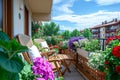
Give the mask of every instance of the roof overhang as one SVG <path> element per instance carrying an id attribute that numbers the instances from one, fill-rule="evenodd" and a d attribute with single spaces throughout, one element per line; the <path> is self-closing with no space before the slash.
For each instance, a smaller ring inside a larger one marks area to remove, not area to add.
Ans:
<path id="1" fill-rule="evenodd" d="M 52 4 L 53 0 L 25 0 L 25 2 L 26 2 L 28 6 L 31 11 L 33 20 L 36 21 L 47 21 L 51 20 L 51 14 Z"/>

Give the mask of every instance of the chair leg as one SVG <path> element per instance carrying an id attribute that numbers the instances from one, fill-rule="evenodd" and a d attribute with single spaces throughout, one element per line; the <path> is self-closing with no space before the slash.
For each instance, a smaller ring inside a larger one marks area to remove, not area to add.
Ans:
<path id="1" fill-rule="evenodd" d="M 55 65 L 58 72 L 58 76 L 56 77 L 62 76 L 62 74 L 61 70 L 58 66 L 59 62 L 58 65 L 56 61 L 55 64 Z"/>
<path id="2" fill-rule="evenodd" d="M 67 72 L 71 72 L 69 68 L 70 64 L 71 66 L 71 60 L 68 64 L 66 61 L 67 60 L 62 60 L 62 62 L 65 68 L 62 74 L 64 75 L 67 70 L 69 71 Z"/>

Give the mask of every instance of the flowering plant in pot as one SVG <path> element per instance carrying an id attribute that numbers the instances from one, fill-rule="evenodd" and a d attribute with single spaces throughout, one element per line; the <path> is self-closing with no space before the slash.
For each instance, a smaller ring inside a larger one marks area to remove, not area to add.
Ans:
<path id="1" fill-rule="evenodd" d="M 52 69 L 52 65 L 47 61 L 41 57 L 36 57 L 38 58 L 34 58 L 33 61 L 33 67 L 32 65 L 33 74 L 37 76 L 36 80 L 54 80 L 54 76 L 55 77 L 53 72 Z"/>
<path id="2" fill-rule="evenodd" d="M 69 49 L 74 52 L 76 51 L 76 46 L 79 46 L 76 44 L 80 41 L 78 40 L 84 39 L 84 37 L 79 36 L 77 37 L 73 37 L 69 39 L 68 44 Z"/>
<path id="3" fill-rule="evenodd" d="M 104 66 L 105 70 L 104 70 L 106 74 L 106 80 L 119 80 L 120 78 L 120 43 L 119 39 L 120 41 L 120 36 L 114 36 L 116 37 L 108 38 L 106 43 L 108 44 L 106 50 L 105 49 L 104 53 L 106 56 L 105 55 Z"/>

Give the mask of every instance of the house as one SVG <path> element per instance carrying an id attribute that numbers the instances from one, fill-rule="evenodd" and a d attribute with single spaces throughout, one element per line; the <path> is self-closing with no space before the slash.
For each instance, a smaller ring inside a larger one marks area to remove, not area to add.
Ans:
<path id="1" fill-rule="evenodd" d="M 101 38 L 105 38 L 105 39 L 112 36 L 115 36 L 118 32 L 120 28 L 120 20 L 118 20 L 115 18 L 116 19 L 111 20 L 113 21 L 107 22 L 108 21 L 102 22 L 102 24 L 94 26 L 95 27 L 91 28 L 91 31 L 93 35 L 93 38 L 97 38 L 97 39 Z"/>
<path id="2" fill-rule="evenodd" d="M 31 22 L 35 21 L 34 22 L 48 21 L 52 18 L 51 17 L 52 2 L 54 1 L 51 0 L 0 0 L 0 30 L 6 32 L 9 36 L 11 38 L 17 35 L 18 34 L 26 34 L 31 36 L 31 25 L 32 27 Z"/>

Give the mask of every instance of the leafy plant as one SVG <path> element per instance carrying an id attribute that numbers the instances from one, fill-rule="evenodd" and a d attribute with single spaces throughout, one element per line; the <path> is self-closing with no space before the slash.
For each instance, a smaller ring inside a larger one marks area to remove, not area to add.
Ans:
<path id="1" fill-rule="evenodd" d="M 59 47 L 62 49 L 68 49 L 68 41 L 63 41 L 61 46 Z"/>
<path id="2" fill-rule="evenodd" d="M 101 52 L 102 53 L 97 54 L 99 53 L 90 54 L 89 56 L 89 60 L 88 61 L 90 66 L 96 69 L 100 69 L 98 70 L 102 71 L 106 73 L 106 80 L 119 80 L 120 78 L 120 44 L 119 39 L 120 41 L 120 36 L 113 36 L 115 37 L 108 38 L 106 44 L 107 42 L 106 50 Z"/>
<path id="3" fill-rule="evenodd" d="M 119 80 L 120 78 L 120 41 L 119 43 L 120 36 L 113 36 L 115 37 L 111 37 L 111 41 L 108 37 L 107 42 L 108 44 L 105 51 L 104 52 L 106 56 L 105 59 L 104 63 L 103 63 L 105 67 L 104 69 L 106 73 L 107 77 L 106 75 L 106 80 Z"/>
<path id="4" fill-rule="evenodd" d="M 28 64 L 25 60 L 25 65 L 23 69 L 19 74 L 20 78 L 20 80 L 35 80 L 36 76 L 33 74 L 32 69 L 30 64 Z"/>
<path id="5" fill-rule="evenodd" d="M 100 49 L 99 41 L 97 39 L 93 39 L 93 40 L 87 42 L 85 45 L 84 49 L 87 51 L 92 52 L 99 51 Z"/>
<path id="6" fill-rule="evenodd" d="M 62 77 L 57 77 L 59 78 L 55 78 L 55 80 L 64 80 L 64 78 Z"/>
<path id="7" fill-rule="evenodd" d="M 65 30 L 64 33 L 63 31 L 61 35 L 64 36 L 65 41 L 66 40 L 70 39 L 70 31 L 69 30 Z"/>
<path id="8" fill-rule="evenodd" d="M 118 31 L 118 36 L 120 36 L 120 31 Z"/>
<path id="9" fill-rule="evenodd" d="M 24 64 L 21 57 L 18 53 L 24 52 L 28 50 L 28 48 L 19 44 L 15 39 L 9 40 L 9 38 L 4 32 L 0 32 L 0 68 L 1 76 L 1 80 L 18 80 L 19 78 L 19 77 L 18 73 L 23 69 L 24 65 Z"/>

